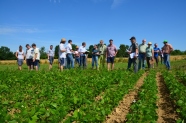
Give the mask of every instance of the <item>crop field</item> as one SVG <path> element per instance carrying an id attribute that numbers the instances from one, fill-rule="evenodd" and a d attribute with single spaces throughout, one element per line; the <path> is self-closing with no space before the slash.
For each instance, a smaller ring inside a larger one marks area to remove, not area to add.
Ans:
<path id="1" fill-rule="evenodd" d="M 64 70 L 63 72 L 59 72 L 57 64 L 54 64 L 53 68 L 50 72 L 48 69 L 48 64 L 42 64 L 40 69 L 38 72 L 34 71 L 28 71 L 25 64 L 22 71 L 18 71 L 16 65 L 0 65 L 0 123 L 73 123 L 149 123 L 182 123 L 186 122 L 186 60 L 180 60 L 171 62 L 171 70 L 167 71 L 163 64 L 150 70 L 140 70 L 136 75 L 132 70 L 126 71 L 127 63 L 116 63 L 116 69 L 112 71 L 107 71 L 106 69 L 92 70 L 89 64 L 88 69 L 82 70 L 77 68 L 69 70 Z"/>

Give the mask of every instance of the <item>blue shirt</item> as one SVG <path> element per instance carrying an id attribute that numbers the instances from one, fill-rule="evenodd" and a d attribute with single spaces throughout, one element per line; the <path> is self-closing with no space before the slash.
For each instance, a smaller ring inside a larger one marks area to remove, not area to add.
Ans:
<path id="1" fill-rule="evenodd" d="M 96 53 L 99 52 L 98 50 L 94 49 L 92 51 L 93 55 L 92 53 L 93 56 L 97 56 Z"/>
<path id="2" fill-rule="evenodd" d="M 160 50 L 159 48 L 155 47 L 154 48 L 154 55 L 156 58 L 159 54 Z M 159 51 L 159 52 L 155 52 L 158 51 Z"/>

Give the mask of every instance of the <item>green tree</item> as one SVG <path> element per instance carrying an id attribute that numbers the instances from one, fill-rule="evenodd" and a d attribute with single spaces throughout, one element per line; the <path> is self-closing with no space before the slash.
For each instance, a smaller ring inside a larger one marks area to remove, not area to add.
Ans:
<path id="1" fill-rule="evenodd" d="M 59 45 L 58 45 L 56 46 L 55 47 L 55 52 L 54 50 L 55 54 L 55 58 L 56 60 L 59 56 L 58 52 L 59 54 Z"/>
<path id="2" fill-rule="evenodd" d="M 72 50 L 75 51 L 76 50 L 76 46 L 78 45 L 72 44 Z"/>
<path id="3" fill-rule="evenodd" d="M 40 58 L 42 59 L 46 59 L 47 57 L 47 53 L 45 51 L 45 47 L 41 47 L 40 52 Z"/>
<path id="4" fill-rule="evenodd" d="M 9 48 L 5 46 L 1 46 L 0 51 L 0 60 L 15 60 L 16 58 L 13 52 L 11 52 Z"/>
<path id="5" fill-rule="evenodd" d="M 128 55 L 126 51 L 129 47 L 128 45 L 120 44 L 120 46 L 116 57 L 128 57 Z"/>

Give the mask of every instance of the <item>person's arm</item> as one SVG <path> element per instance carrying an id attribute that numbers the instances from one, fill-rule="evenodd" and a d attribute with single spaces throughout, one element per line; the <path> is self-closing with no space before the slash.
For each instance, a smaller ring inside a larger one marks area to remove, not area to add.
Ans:
<path id="1" fill-rule="evenodd" d="M 173 50 L 173 49 L 172 45 L 168 45 L 170 46 L 170 54 Z"/>
<path id="2" fill-rule="evenodd" d="M 115 46 L 115 57 L 117 54 L 117 50 Z"/>
<path id="3" fill-rule="evenodd" d="M 48 58 L 49 60 L 49 52 L 50 52 L 49 50 L 47 54 Z"/>
<path id="4" fill-rule="evenodd" d="M 152 61 L 154 58 L 154 50 L 152 49 L 151 53 L 152 51 Z"/>
<path id="5" fill-rule="evenodd" d="M 108 48 L 106 48 L 106 59 L 108 55 Z"/>
<path id="6" fill-rule="evenodd" d="M 23 60 L 24 60 L 26 56 L 24 55 L 24 51 L 22 55 L 23 56 Z"/>
<path id="7" fill-rule="evenodd" d="M 18 57 L 18 53 L 17 51 L 15 55 L 16 57 L 17 59 Z"/>
<path id="8" fill-rule="evenodd" d="M 136 49 L 135 54 L 136 59 L 137 58 L 139 51 L 138 46 L 139 45 L 135 44 Z"/>
<path id="9" fill-rule="evenodd" d="M 60 51 L 62 52 L 66 52 L 66 49 L 62 46 L 60 46 Z"/>

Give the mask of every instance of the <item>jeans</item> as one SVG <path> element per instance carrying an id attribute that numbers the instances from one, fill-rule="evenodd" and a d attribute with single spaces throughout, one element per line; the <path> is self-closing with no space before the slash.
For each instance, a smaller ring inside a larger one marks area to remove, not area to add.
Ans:
<path id="1" fill-rule="evenodd" d="M 98 67 L 102 66 L 103 68 L 105 64 L 105 55 L 100 55 L 98 58 Z"/>
<path id="2" fill-rule="evenodd" d="M 141 68 L 142 65 L 142 69 L 145 69 L 145 54 L 139 53 L 139 63 L 138 67 L 139 71 Z"/>
<path id="3" fill-rule="evenodd" d="M 74 68 L 74 60 L 72 54 L 67 54 L 67 69 Z"/>
<path id="4" fill-rule="evenodd" d="M 128 61 L 128 68 L 126 69 L 130 69 L 131 68 L 131 64 L 133 64 L 133 68 L 135 73 L 137 73 L 138 69 L 138 64 L 137 66 L 138 61 L 137 57 L 136 60 L 134 57 L 133 59 L 129 58 Z"/>
<path id="5" fill-rule="evenodd" d="M 92 58 L 92 67 L 94 67 L 94 62 L 95 64 L 97 69 L 98 65 L 98 56 L 93 55 Z"/>
<path id="6" fill-rule="evenodd" d="M 164 63 L 169 71 L 170 68 L 170 55 L 168 54 L 164 54 Z"/>
<path id="7" fill-rule="evenodd" d="M 75 57 L 76 64 L 77 62 L 79 66 L 80 64 L 80 57 Z"/>
<path id="8" fill-rule="evenodd" d="M 86 56 L 80 56 L 80 67 L 86 68 Z"/>

